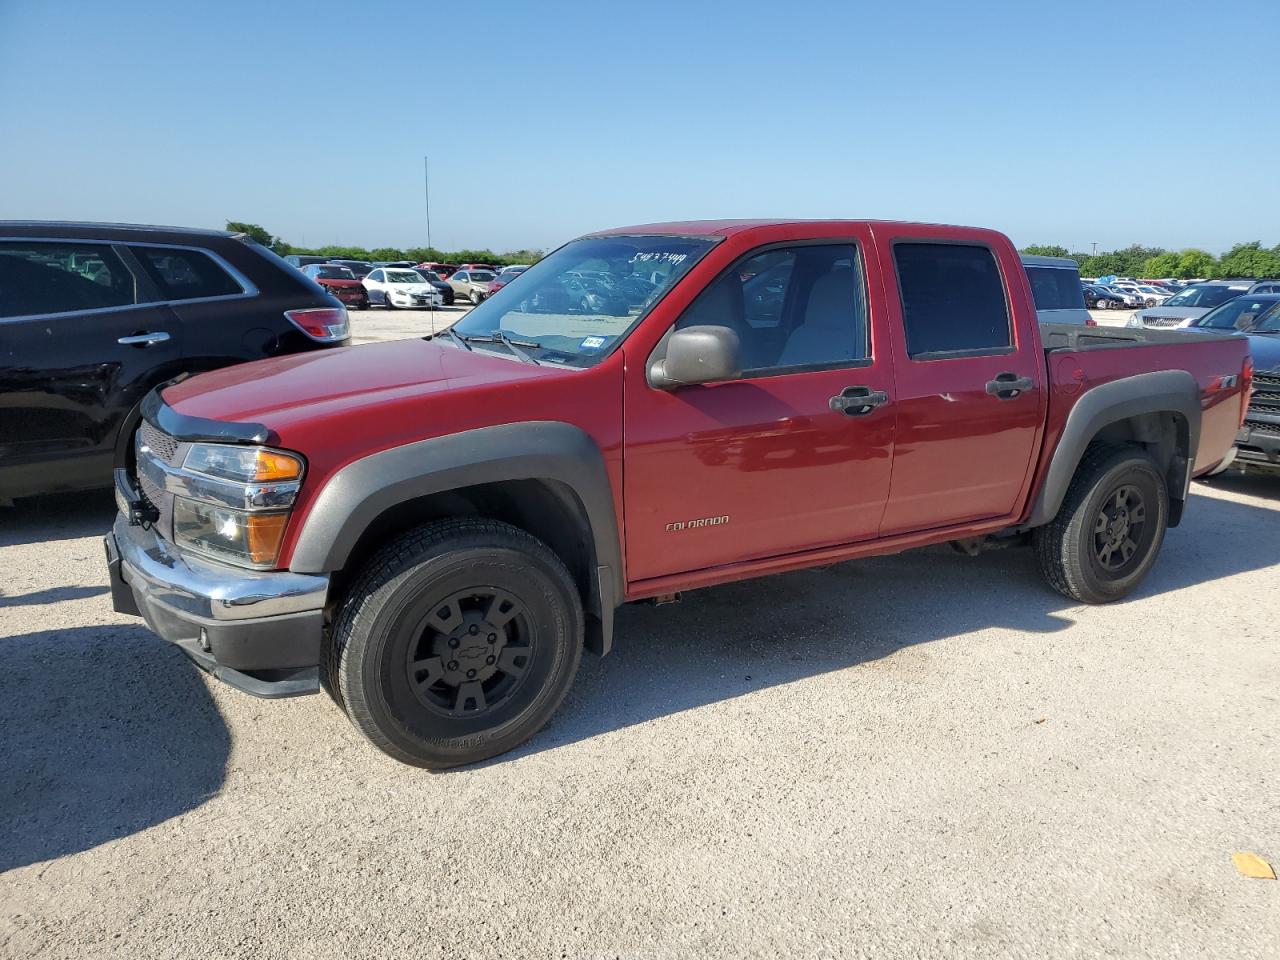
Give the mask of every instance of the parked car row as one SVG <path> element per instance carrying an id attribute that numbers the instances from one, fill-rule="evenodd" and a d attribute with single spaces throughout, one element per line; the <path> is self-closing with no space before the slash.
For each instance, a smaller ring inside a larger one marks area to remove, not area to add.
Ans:
<path id="1" fill-rule="evenodd" d="M 527 269 L 528 265 L 520 264 L 501 267 L 480 263 L 451 264 L 438 262 L 387 261 L 373 262 L 305 255 L 289 255 L 284 259 L 355 309 L 367 309 L 374 304 L 390 308 L 452 306 L 460 297 L 476 305 Z M 429 285 L 438 296 L 433 298 L 420 289 L 410 290 L 411 285 Z M 403 270 L 416 273 L 417 279 L 403 275 Z M 393 277 L 387 271 L 398 271 Z"/>

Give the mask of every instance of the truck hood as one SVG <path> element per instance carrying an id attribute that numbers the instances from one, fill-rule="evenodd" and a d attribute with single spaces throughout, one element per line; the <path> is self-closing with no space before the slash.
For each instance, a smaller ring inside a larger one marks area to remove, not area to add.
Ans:
<path id="1" fill-rule="evenodd" d="M 1248 336 L 1250 351 L 1255 369 L 1255 373 L 1280 374 L 1280 334 L 1254 334 Z"/>
<path id="2" fill-rule="evenodd" d="M 373 418 L 379 406 L 391 401 L 476 386 L 497 385 L 512 389 L 529 380 L 571 376 L 577 371 L 546 365 L 536 366 L 484 350 L 467 351 L 425 340 L 413 339 L 338 348 L 255 361 L 201 374 L 163 389 L 163 400 L 180 414 L 220 421 L 260 423 L 276 432 L 299 420 L 321 418 L 328 413 L 367 409 Z"/>

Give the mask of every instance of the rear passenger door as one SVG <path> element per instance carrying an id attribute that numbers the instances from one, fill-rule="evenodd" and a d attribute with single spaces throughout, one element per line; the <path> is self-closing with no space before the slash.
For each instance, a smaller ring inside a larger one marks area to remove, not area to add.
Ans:
<path id="1" fill-rule="evenodd" d="M 1040 441 L 1044 399 L 1034 311 L 1028 308 L 1023 266 L 1009 244 L 975 242 L 972 231 L 879 227 L 876 231 L 890 309 L 896 385 L 896 441 L 892 481 L 881 531 L 884 536 L 991 518 L 1010 517 L 1020 509 Z M 1007 292 L 1013 283 L 1021 295 L 1011 298 Z"/>
<path id="2" fill-rule="evenodd" d="M 158 295 L 176 314 L 184 330 L 184 358 L 191 373 L 276 353 L 276 341 L 281 325 L 282 311 L 273 309 L 267 301 L 254 298 L 258 291 L 251 281 L 213 251 L 189 247 L 155 244 L 131 244 L 127 248 Z M 254 310 L 263 312 L 255 319 Z"/>
<path id="3" fill-rule="evenodd" d="M 116 437 L 126 416 L 155 382 L 174 376 L 180 371 L 181 327 L 170 308 L 156 301 L 155 290 L 131 266 L 126 250 L 112 243 L 0 237 L 0 493 L 8 496 L 109 483 Z"/>

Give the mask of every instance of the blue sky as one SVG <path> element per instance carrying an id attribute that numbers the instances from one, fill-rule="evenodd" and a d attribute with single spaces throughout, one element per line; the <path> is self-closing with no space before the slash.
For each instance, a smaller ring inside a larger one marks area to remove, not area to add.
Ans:
<path id="1" fill-rule="evenodd" d="M 1273 115 L 1280 2 L 1163 3 L 915 2 L 555 2 L 456 4 L 356 2 L 170 2 L 0 0 L 0 218 L 103 219 L 220 227 L 226 219 L 255 221 L 294 243 L 411 246 L 425 243 L 422 156 L 431 156 L 432 239 L 439 248 L 551 246 L 587 230 L 634 222 L 734 216 L 873 217 L 967 223 L 1003 229 L 1019 244 L 1204 246 L 1216 252 L 1241 239 L 1280 243 L 1280 126 Z"/>

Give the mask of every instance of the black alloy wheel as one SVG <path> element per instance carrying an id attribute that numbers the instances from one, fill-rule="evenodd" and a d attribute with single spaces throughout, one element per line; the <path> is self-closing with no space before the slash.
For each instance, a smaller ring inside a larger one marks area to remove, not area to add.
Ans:
<path id="1" fill-rule="evenodd" d="M 431 522 L 395 538 L 365 562 L 339 604 L 323 658 L 323 684 L 359 731 L 377 747 L 402 762 L 435 769 L 480 761 L 511 749 L 533 736 L 550 719 L 571 686 L 580 659 L 585 626 L 578 587 L 562 560 L 543 542 L 514 526 L 482 518 L 458 518 Z"/>
<path id="2" fill-rule="evenodd" d="M 418 637 L 406 647 L 406 666 L 410 688 L 419 702 L 429 710 L 446 717 L 465 717 L 498 707 L 514 693 L 525 676 L 537 639 L 525 602 L 509 591 L 488 586 L 458 591 L 438 603 L 432 602 L 413 631 Z"/>
<path id="3" fill-rule="evenodd" d="M 1125 483 L 1117 487 L 1114 494 L 1105 498 L 1098 511 L 1094 525 L 1094 560 L 1101 570 L 1115 577 L 1133 560 L 1145 538 L 1146 516 L 1146 502 L 1139 486 Z"/>
<path id="4" fill-rule="evenodd" d="M 1104 603 L 1119 599 L 1133 591 L 1153 566 L 1163 541 L 1169 517 L 1169 487 L 1161 468 L 1144 448 L 1134 445 L 1097 445 L 1090 448 L 1078 467 L 1054 520 L 1032 531 L 1032 541 L 1042 573 L 1054 589 L 1075 600 L 1088 603 Z"/>

